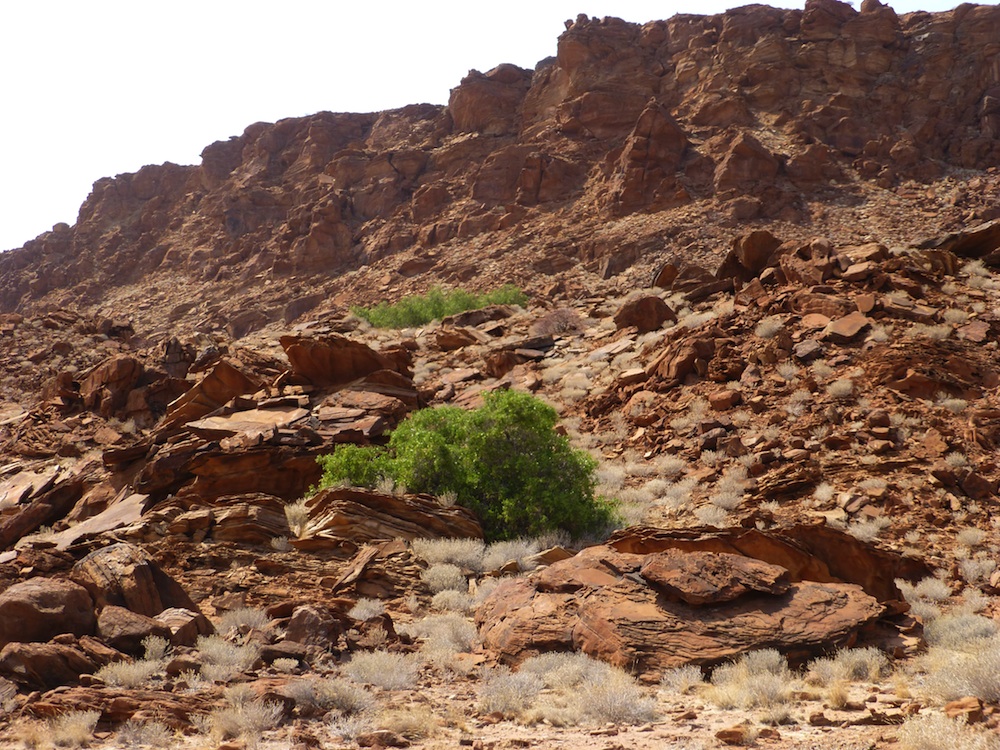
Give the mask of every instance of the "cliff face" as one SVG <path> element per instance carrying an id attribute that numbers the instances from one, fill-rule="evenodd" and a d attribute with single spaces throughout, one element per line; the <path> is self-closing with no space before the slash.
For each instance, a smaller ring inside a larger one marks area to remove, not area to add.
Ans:
<path id="1" fill-rule="evenodd" d="M 306 285 L 351 299 L 390 294 L 416 277 L 491 286 L 501 277 L 529 284 L 538 273 L 553 274 L 579 264 L 608 278 L 642 260 L 673 251 L 708 251 L 733 227 L 783 225 L 783 234 L 858 235 L 857 216 L 838 209 L 882 197 L 895 224 L 899 242 L 975 219 L 989 219 L 1000 149 L 1000 7 L 963 5 L 947 13 L 898 15 L 875 0 L 865 0 L 859 11 L 834 0 L 809 0 L 804 11 L 749 6 L 716 16 L 683 15 L 639 26 L 614 19 L 577 19 L 559 39 L 557 54 L 531 71 L 504 64 L 484 74 L 473 71 L 453 90 L 448 106 L 417 105 L 377 114 L 323 114 L 249 126 L 241 136 L 207 146 L 200 166 L 161 165 L 97 182 L 74 227 L 60 227 L 0 257 L 0 311 L 28 311 L 66 305 L 109 306 L 116 288 L 181 281 L 191 293 L 222 299 L 239 289 L 276 290 L 264 317 Z M 377 287 L 341 284 L 346 271 L 383 274 Z M 690 229 L 712 220 L 713 228 L 697 235 Z M 977 190 L 961 189 L 960 182 L 975 178 Z"/>

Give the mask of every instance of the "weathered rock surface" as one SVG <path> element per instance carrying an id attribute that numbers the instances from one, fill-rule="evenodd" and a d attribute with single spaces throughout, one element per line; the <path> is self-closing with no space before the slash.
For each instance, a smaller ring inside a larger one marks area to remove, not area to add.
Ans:
<path id="1" fill-rule="evenodd" d="M 0 594 L 0 646 L 14 641 L 25 642 L 46 642 L 58 634 L 88 635 L 94 633 L 96 622 L 93 600 L 87 590 L 72 581 L 58 579 L 34 578 L 11 586 Z"/>
<path id="2" fill-rule="evenodd" d="M 654 681 L 667 669 L 687 664 L 716 664 L 758 648 L 775 648 L 798 660 L 835 646 L 850 644 L 862 628 L 883 614 L 884 607 L 855 584 L 807 581 L 781 582 L 789 571 L 750 560 L 731 567 L 732 558 L 720 553 L 694 553 L 695 560 L 684 561 L 685 552 L 666 557 L 618 552 L 608 546 L 596 546 L 525 578 L 502 581 L 477 610 L 476 617 L 485 645 L 513 664 L 546 651 L 580 651 L 636 672 L 642 679 Z M 664 569 L 665 560 L 671 560 L 671 574 Z"/>
<path id="3" fill-rule="evenodd" d="M 83 558 L 75 567 L 74 577 L 90 591 L 99 607 L 110 605 L 121 606 L 146 617 L 154 617 L 168 607 L 179 607 L 196 611 L 197 607 L 178 584 L 159 567 L 145 551 L 133 544 L 119 543 L 95 551 Z"/>
<path id="4" fill-rule="evenodd" d="M 482 530 L 474 515 L 462 506 L 443 506 L 435 499 L 428 496 L 412 495 L 401 496 L 351 488 L 332 488 L 322 490 L 307 501 L 309 516 L 303 531 L 293 544 L 300 549 L 317 549 L 327 546 L 335 547 L 346 541 L 357 544 L 378 540 L 429 538 L 482 538 Z"/>

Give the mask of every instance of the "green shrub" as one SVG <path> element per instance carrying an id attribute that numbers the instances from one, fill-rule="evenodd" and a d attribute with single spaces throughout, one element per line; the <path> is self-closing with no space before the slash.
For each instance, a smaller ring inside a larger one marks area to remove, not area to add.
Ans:
<path id="1" fill-rule="evenodd" d="M 530 395 L 513 390 L 485 394 L 483 406 L 470 412 L 451 406 L 413 412 L 393 433 L 387 449 L 338 446 L 333 454 L 319 458 L 324 470 L 320 488 L 345 483 L 372 488 L 382 475 L 417 492 L 437 494 L 454 493 L 458 503 L 478 514 L 487 539 L 510 539 L 522 536 L 534 536 L 560 528 L 576 536 L 603 531 L 615 520 L 612 504 L 594 495 L 596 462 L 585 452 L 571 448 L 566 438 L 554 431 L 557 415 L 552 408 Z"/>
<path id="2" fill-rule="evenodd" d="M 506 285 L 498 289 L 479 295 L 461 290 L 445 291 L 437 287 L 433 288 L 425 295 L 417 295 L 406 297 L 394 304 L 381 303 L 373 307 L 353 307 L 352 312 L 374 326 L 384 328 L 401 328 L 425 325 L 433 320 L 465 311 L 484 307 L 493 304 L 511 304 L 524 305 L 528 299 L 520 289 L 512 285 Z"/>

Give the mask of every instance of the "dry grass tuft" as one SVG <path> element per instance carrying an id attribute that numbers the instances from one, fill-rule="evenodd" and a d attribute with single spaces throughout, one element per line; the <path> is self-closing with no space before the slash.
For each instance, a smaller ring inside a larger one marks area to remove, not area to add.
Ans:
<path id="1" fill-rule="evenodd" d="M 421 663 L 414 655 L 393 653 L 379 650 L 370 652 L 356 652 L 343 668 L 344 673 L 354 681 L 373 685 L 387 689 L 403 689 L 412 687 L 416 682 Z"/>

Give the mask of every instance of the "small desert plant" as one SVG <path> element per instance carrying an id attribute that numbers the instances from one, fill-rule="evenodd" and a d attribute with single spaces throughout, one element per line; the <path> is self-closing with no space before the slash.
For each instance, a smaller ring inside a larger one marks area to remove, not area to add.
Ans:
<path id="1" fill-rule="evenodd" d="M 244 644 L 235 644 L 217 635 L 210 636 L 199 636 L 196 647 L 201 656 L 203 662 L 201 667 L 202 675 L 211 680 L 227 680 L 240 673 L 253 667 L 260 655 L 260 645 L 251 642 Z"/>
<path id="2" fill-rule="evenodd" d="M 100 668 L 94 675 L 107 685 L 119 687 L 134 688 L 147 684 L 151 679 L 162 671 L 163 664 L 156 662 L 142 660 L 133 662 L 129 661 L 112 662 Z"/>
<path id="3" fill-rule="evenodd" d="M 852 396 L 854 389 L 854 383 L 849 379 L 843 378 L 834 381 L 827 386 L 826 390 L 827 394 L 833 398 L 841 400 L 847 399 Z"/>
<path id="4" fill-rule="evenodd" d="M 356 620 L 365 621 L 381 615 L 385 612 L 385 606 L 381 601 L 368 598 L 360 598 L 348 612 L 348 616 Z"/>
<path id="5" fill-rule="evenodd" d="M 704 684 L 704 676 L 700 667 L 696 665 L 688 665 L 666 670 L 661 677 L 660 685 L 661 689 L 674 693 L 687 694 L 700 685 Z"/>
<path id="6" fill-rule="evenodd" d="M 695 517 L 701 525 L 719 528 L 723 528 L 729 524 L 730 520 L 728 511 L 716 505 L 710 504 L 696 508 L 693 513 Z"/>
<path id="7" fill-rule="evenodd" d="M 434 715 L 429 708 L 422 706 L 415 706 L 402 709 L 391 709 L 383 712 L 377 716 L 374 722 L 378 727 L 411 741 L 421 740 L 431 735 L 438 726 L 438 722 Z"/>
<path id="8" fill-rule="evenodd" d="M 372 325 L 379 328 L 401 328 L 422 326 L 434 320 L 469 310 L 477 309 L 494 304 L 505 304 L 524 305 L 527 301 L 525 294 L 519 289 L 511 285 L 507 285 L 488 293 L 475 294 L 460 290 L 447 292 L 437 287 L 433 288 L 425 295 L 416 295 L 404 298 L 395 304 L 382 303 L 373 307 L 353 307 L 352 312 Z"/>
<path id="9" fill-rule="evenodd" d="M 241 631 L 252 629 L 265 630 L 270 626 L 270 619 L 263 610 L 251 607 L 244 607 L 224 613 L 219 621 L 218 630 L 221 634 L 232 630 Z"/>
<path id="10" fill-rule="evenodd" d="M 468 591 L 468 581 L 465 575 L 459 567 L 448 563 L 441 563 L 433 565 L 421 572 L 420 577 L 432 594 L 447 590 Z"/>
<path id="11" fill-rule="evenodd" d="M 986 532 L 981 529 L 974 527 L 969 527 L 960 531 L 956 536 L 956 541 L 958 544 L 969 548 L 978 546 L 982 543 L 986 536 Z"/>
<path id="12" fill-rule="evenodd" d="M 480 570 L 485 547 L 484 543 L 477 539 L 414 539 L 411 545 L 414 554 L 429 564 L 446 563 L 474 571 Z"/>
<path id="13" fill-rule="evenodd" d="M 949 468 L 960 468 L 968 465 L 968 460 L 964 453 L 956 451 L 947 453 L 944 460 L 946 464 Z"/>
<path id="14" fill-rule="evenodd" d="M 118 729 L 117 740 L 126 747 L 140 747 L 163 748 L 168 746 L 174 734 L 165 724 L 155 721 L 139 721 L 135 719 L 130 719 Z"/>
<path id="15" fill-rule="evenodd" d="M 101 715 L 101 711 L 93 710 L 82 710 L 65 713 L 57 716 L 49 720 L 49 738 L 56 747 L 81 747 L 87 745 L 93 738 L 93 734 Z"/>
<path id="16" fill-rule="evenodd" d="M 507 667 L 502 666 L 486 672 L 481 682 L 478 692 L 477 710 L 482 714 L 498 713 L 506 717 L 512 717 L 517 715 L 529 706 L 542 687 L 537 675 L 523 672 L 512 673 Z"/>
<path id="17" fill-rule="evenodd" d="M 307 504 L 307 500 L 304 498 L 292 503 L 286 504 L 284 510 L 290 531 L 298 538 L 302 536 L 305 532 L 309 517 L 309 510 Z"/>
<path id="18" fill-rule="evenodd" d="M 472 611 L 474 605 L 472 597 L 467 593 L 455 590 L 445 590 L 439 592 L 432 597 L 431 603 L 431 607 L 437 610 L 464 613 Z"/>
<path id="19" fill-rule="evenodd" d="M 521 570 L 527 570 L 534 567 L 525 560 L 541 550 L 541 545 L 538 539 L 527 539 L 521 538 L 495 542 L 487 547 L 484 553 L 482 563 L 482 570 L 488 572 L 498 570 L 509 562 L 515 562 Z"/>
<path id="20" fill-rule="evenodd" d="M 764 339 L 770 339 L 775 337 L 782 329 L 784 325 L 781 316 L 771 316 L 765 318 L 759 322 L 754 331 L 755 335 Z"/>
<path id="21" fill-rule="evenodd" d="M 902 750 L 940 750 L 945 747 L 951 750 L 998 750 L 1000 746 L 995 736 L 988 729 L 967 725 L 938 713 L 924 712 L 906 719 L 898 731 L 899 744 Z"/>
<path id="22" fill-rule="evenodd" d="M 369 684 L 388 689 L 402 689 L 411 687 L 415 684 L 420 667 L 419 661 L 412 655 L 393 653 L 379 650 L 375 651 L 354 653 L 351 659 L 343 668 L 345 674 L 356 682 Z"/>
<path id="23" fill-rule="evenodd" d="M 368 691 L 344 679 L 309 677 L 288 682 L 287 690 L 297 705 L 325 712 L 334 711 L 341 715 L 361 714 L 373 705 L 374 699 Z"/>
<path id="24" fill-rule="evenodd" d="M 480 641 L 476 628 L 463 616 L 453 613 L 428 616 L 417 622 L 412 626 L 411 631 L 424 640 L 423 650 L 432 655 L 447 655 L 462 652 L 468 652 Z"/>
<path id="25" fill-rule="evenodd" d="M 865 542 L 873 542 L 890 523 L 889 519 L 885 517 L 878 517 L 878 518 L 858 520 L 851 523 L 847 526 L 847 533 L 859 540 Z"/>
<path id="26" fill-rule="evenodd" d="M 272 661 L 271 666 L 279 672 L 286 673 L 292 673 L 299 667 L 299 660 L 295 658 L 277 658 Z"/>
<path id="27" fill-rule="evenodd" d="M 584 326 L 584 320 L 576 311 L 570 308 L 558 308 L 547 313 L 530 325 L 529 334 L 534 336 L 543 335 L 552 335 L 566 333 L 575 333 L 581 331 Z"/>
<path id="28" fill-rule="evenodd" d="M 785 658 L 773 648 L 747 653 L 737 661 L 717 667 L 711 676 L 711 689 L 707 695 L 722 708 L 770 708 L 787 702 L 791 696 L 792 675 Z"/>
<path id="29" fill-rule="evenodd" d="M 217 740 L 240 737 L 249 745 L 255 745 L 263 731 L 274 728 L 279 722 L 282 716 L 282 709 L 279 703 L 264 700 L 254 697 L 251 689 L 244 685 L 226 689 L 225 694 L 226 705 L 213 711 L 207 720 L 211 735 Z"/>
<path id="30" fill-rule="evenodd" d="M 810 663 L 807 679 L 811 684 L 831 685 L 841 681 L 866 681 L 873 682 L 889 673 L 889 658 L 881 651 L 875 648 L 842 649 L 832 658 L 819 658 Z"/>

